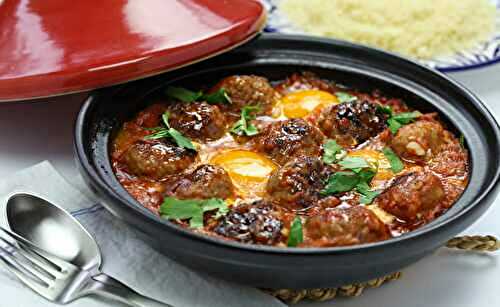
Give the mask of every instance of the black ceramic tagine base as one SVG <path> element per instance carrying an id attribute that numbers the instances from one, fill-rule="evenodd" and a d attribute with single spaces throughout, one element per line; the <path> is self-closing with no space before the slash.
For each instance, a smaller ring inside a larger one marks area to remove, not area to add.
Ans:
<path id="1" fill-rule="evenodd" d="M 332 40 L 290 36 L 264 36 L 236 50 L 201 63 L 166 74 L 94 92 L 82 108 L 76 123 L 75 136 L 76 154 L 81 171 L 87 182 L 101 198 L 106 208 L 116 216 L 141 232 L 145 240 L 169 257 L 191 268 L 209 273 L 220 278 L 263 288 L 307 289 L 333 287 L 370 280 L 396 272 L 431 253 L 474 222 L 490 206 L 498 192 L 500 144 L 499 127 L 483 104 L 465 89 L 443 75 L 409 61 L 378 50 Z M 409 105 L 425 112 L 432 111 L 438 112 L 442 120 L 456 133 L 464 135 L 471 158 L 470 182 L 463 195 L 451 209 L 432 223 L 405 235 L 385 241 L 364 245 L 333 248 L 283 248 L 242 244 L 196 234 L 159 218 L 137 203 L 123 188 L 113 174 L 108 155 L 109 140 L 120 125 L 147 104 L 160 88 L 173 82 L 194 88 L 232 74 L 259 74 L 274 80 L 282 79 L 288 74 L 303 70 L 313 71 L 323 78 L 334 80 L 364 91 L 379 89 L 389 96 L 402 97 Z"/>

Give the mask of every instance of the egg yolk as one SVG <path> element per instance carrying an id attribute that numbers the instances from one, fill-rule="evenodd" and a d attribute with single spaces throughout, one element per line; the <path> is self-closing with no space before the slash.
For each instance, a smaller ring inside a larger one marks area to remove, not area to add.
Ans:
<path id="1" fill-rule="evenodd" d="M 265 192 L 265 187 L 268 179 L 271 174 L 277 167 L 277 165 L 269 159 L 261 154 L 246 150 L 231 150 L 220 153 L 211 159 L 211 163 L 218 165 L 225 169 L 228 173 L 238 191 L 245 197 L 252 196 L 262 196 Z"/>
<path id="2" fill-rule="evenodd" d="M 339 103 L 337 97 L 327 92 L 318 90 L 302 90 L 304 91 L 293 92 L 283 97 L 277 104 L 278 109 L 277 116 L 284 116 L 287 118 L 301 118 L 306 116 L 315 110 L 323 108 L 330 105 Z"/>
<path id="3" fill-rule="evenodd" d="M 348 153 L 348 156 L 355 157 L 360 157 L 365 159 L 372 167 L 377 169 L 377 172 L 372 181 L 372 186 L 376 187 L 383 183 L 383 181 L 386 181 L 394 177 L 394 173 L 392 172 L 390 163 L 383 153 L 379 151 L 367 149 L 363 149 L 354 151 Z"/>

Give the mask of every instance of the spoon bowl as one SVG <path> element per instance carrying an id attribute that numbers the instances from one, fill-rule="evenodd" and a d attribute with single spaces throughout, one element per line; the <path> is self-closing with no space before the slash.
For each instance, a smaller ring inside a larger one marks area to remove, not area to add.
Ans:
<path id="1" fill-rule="evenodd" d="M 67 261 L 84 270 L 90 270 L 101 267 L 101 254 L 98 245 L 92 237 L 83 227 L 80 223 L 67 212 L 56 205 L 48 201 L 36 196 L 28 194 L 16 194 L 9 198 L 6 207 L 7 220 L 11 230 L 43 249 L 49 251 L 56 256 Z"/>
<path id="2" fill-rule="evenodd" d="M 67 266 L 75 267 L 73 279 L 67 277 L 68 271 L 61 266 L 57 274 L 61 273 L 65 279 L 51 279 L 52 284 L 42 289 L 38 286 L 32 289 L 49 300 L 63 304 L 67 304 L 75 299 L 89 295 L 97 295 L 112 299 L 133 307 L 172 307 L 172 306 L 141 295 L 126 285 L 100 271 L 101 255 L 98 245 L 93 238 L 75 218 L 65 210 L 42 198 L 26 193 L 18 193 L 9 198 L 6 205 L 6 214 L 9 227 L 15 234 L 30 244 L 57 258 L 62 262 L 66 261 Z"/>

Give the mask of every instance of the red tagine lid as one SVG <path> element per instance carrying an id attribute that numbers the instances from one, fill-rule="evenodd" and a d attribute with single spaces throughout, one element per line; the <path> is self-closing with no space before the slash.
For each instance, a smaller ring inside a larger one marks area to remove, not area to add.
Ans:
<path id="1" fill-rule="evenodd" d="M 256 0 L 90 0 L 78 1 L 56 0 L 0 0 L 0 101 L 28 99 L 88 90 L 112 85 L 157 74 L 196 62 L 229 50 L 251 39 L 265 26 L 265 8 Z"/>

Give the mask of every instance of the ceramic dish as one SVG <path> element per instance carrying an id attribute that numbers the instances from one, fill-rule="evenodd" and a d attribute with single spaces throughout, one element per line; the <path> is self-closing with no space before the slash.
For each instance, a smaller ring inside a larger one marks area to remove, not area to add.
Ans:
<path id="1" fill-rule="evenodd" d="M 420 60 L 421 63 L 427 66 L 443 72 L 451 72 L 478 68 L 494 64 L 500 61 L 500 0 L 491 0 L 497 7 L 496 21 L 494 37 L 487 42 L 478 45 L 472 49 L 460 52 L 452 56 L 446 56 L 440 57 L 430 60 Z M 270 33 L 299 34 L 305 34 L 304 32 L 290 24 L 286 17 L 279 9 L 279 4 L 281 0 L 261 0 L 268 12 L 268 22 L 265 31 Z"/>
<path id="2" fill-rule="evenodd" d="M 77 119 L 75 131 L 76 156 L 83 176 L 101 198 L 105 207 L 116 216 L 138 230 L 144 240 L 171 258 L 187 266 L 228 280 L 265 288 L 310 288 L 331 287 L 367 280 L 397 271 L 429 254 L 478 219 L 492 203 L 497 193 L 500 174 L 500 132 L 498 124 L 480 101 L 466 89 L 439 73 L 402 58 L 377 50 L 344 42 L 300 36 L 264 35 L 258 39 L 231 52 L 207 61 L 163 75 L 95 92 L 85 102 Z M 194 233 L 156 215 L 138 203 L 121 185 L 115 176 L 110 161 L 110 143 L 121 125 L 152 101 L 147 98 L 173 83 L 192 88 L 234 74 L 260 74 L 272 80 L 280 80 L 294 71 L 309 70 L 328 80 L 340 80 L 360 90 L 367 91 L 377 88 L 386 94 L 402 98 L 411 106 L 424 112 L 435 111 L 454 133 L 463 134 L 470 154 L 470 181 L 461 197 L 450 210 L 432 222 L 410 233 L 384 241 L 353 246 L 324 248 L 294 248 L 252 245 L 229 241 Z"/>
<path id="3" fill-rule="evenodd" d="M 249 40 L 259 33 L 265 22 L 265 11 L 256 0 L 233 0 L 229 2 L 204 0 L 168 1 L 134 0 L 105 1 L 97 0 L 78 1 L 69 6 L 65 0 L 27 1 L 26 0 L 0 1 L 0 101 L 23 100 L 80 92 L 121 83 L 154 75 L 202 60 L 233 48 Z"/>

